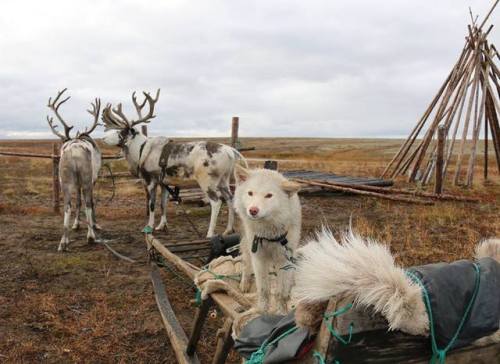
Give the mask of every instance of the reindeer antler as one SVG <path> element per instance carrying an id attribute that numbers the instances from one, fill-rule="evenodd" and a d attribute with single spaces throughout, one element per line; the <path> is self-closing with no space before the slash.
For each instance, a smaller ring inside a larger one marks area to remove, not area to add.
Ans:
<path id="1" fill-rule="evenodd" d="M 93 116 L 94 116 L 94 120 L 92 125 L 90 129 L 86 128 L 84 132 L 78 134 L 77 136 L 79 137 L 84 135 L 89 136 L 99 124 L 98 122 L 99 120 L 99 116 L 101 104 L 100 98 L 96 98 L 94 102 L 92 103 L 91 104 L 92 108 L 87 110 L 87 112 Z"/>
<path id="2" fill-rule="evenodd" d="M 102 119 L 107 129 L 123 129 L 127 127 L 131 128 L 136 125 L 142 123 L 148 123 L 155 117 L 154 110 L 155 105 L 159 98 L 160 89 L 158 89 L 154 98 L 147 92 L 143 92 L 145 98 L 142 103 L 138 102 L 134 91 L 132 95 L 132 100 L 140 119 L 130 121 L 123 112 L 121 102 L 116 107 L 112 108 L 111 104 L 108 104 L 103 111 Z M 146 102 L 149 106 L 148 112 L 143 118 L 142 111 L 146 104 Z"/>
<path id="3" fill-rule="evenodd" d="M 73 126 L 68 126 L 59 113 L 59 107 L 68 100 L 70 99 L 70 96 L 60 101 L 59 100 L 62 95 L 67 89 L 66 87 L 61 91 L 59 91 L 55 99 L 52 102 L 52 98 L 49 98 L 47 106 L 52 110 L 59 121 L 63 125 L 65 134 L 64 136 L 56 130 L 57 125 L 53 125 L 53 118 L 48 116 L 47 115 L 47 119 L 48 123 L 52 130 L 54 134 L 61 138 L 63 141 L 71 139 L 70 132 Z"/>

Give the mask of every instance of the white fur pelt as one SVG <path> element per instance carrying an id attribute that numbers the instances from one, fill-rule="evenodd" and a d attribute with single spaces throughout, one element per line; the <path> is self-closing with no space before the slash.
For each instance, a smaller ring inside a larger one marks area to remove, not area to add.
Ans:
<path id="1" fill-rule="evenodd" d="M 387 247 L 369 239 L 363 239 L 351 232 L 342 236 L 341 243 L 337 242 L 329 230 L 323 229 L 316 238 L 299 250 L 300 257 L 296 273 L 296 285 L 294 295 L 301 302 L 310 303 L 327 300 L 333 296 L 344 297 L 352 297 L 356 305 L 371 307 L 387 319 L 390 330 L 401 330 L 416 335 L 427 335 L 429 323 L 419 286 L 413 283 L 407 278 L 403 269 L 395 265 L 394 259 Z"/>
<path id="2" fill-rule="evenodd" d="M 296 275 L 295 299 L 302 304 L 321 302 L 334 297 L 342 298 L 349 297 L 358 305 L 371 308 L 376 312 L 381 314 L 387 319 L 390 330 L 399 330 L 414 335 L 429 335 L 429 322 L 422 296 L 421 288 L 405 275 L 405 271 L 396 265 L 393 257 L 387 247 L 370 239 L 364 239 L 350 231 L 342 236 L 339 244 L 330 231 L 324 228 L 316 237 L 298 251 L 299 259 Z M 490 257 L 500 262 L 500 239 L 494 238 L 480 242 L 476 249 L 476 259 Z M 500 330 L 491 335 L 477 340 L 473 345 L 480 345 L 500 341 Z"/>
<path id="3" fill-rule="evenodd" d="M 475 252 L 475 256 L 478 260 L 482 258 L 489 257 L 493 258 L 498 262 L 500 262 L 500 238 L 491 238 L 481 241 L 477 246 Z"/>

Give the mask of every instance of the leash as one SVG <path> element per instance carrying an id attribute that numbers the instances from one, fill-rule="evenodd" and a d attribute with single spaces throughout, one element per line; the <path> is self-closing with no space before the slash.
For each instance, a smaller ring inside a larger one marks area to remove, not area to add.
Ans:
<path id="1" fill-rule="evenodd" d="M 408 277 L 415 283 L 419 285 L 422 290 L 425 305 L 429 320 L 430 331 L 432 352 L 432 356 L 430 360 L 430 364 L 438 363 L 443 364 L 445 363 L 447 352 L 452 348 L 459 336 L 464 326 L 468 319 L 469 314 L 476 300 L 480 285 L 480 268 L 478 264 L 472 263 L 475 270 L 475 285 L 473 294 L 466 308 L 458 326 L 454 334 L 447 345 L 442 349 L 438 348 L 436 340 L 433 315 L 429 294 L 422 280 L 414 273 L 410 271 L 405 272 Z"/>

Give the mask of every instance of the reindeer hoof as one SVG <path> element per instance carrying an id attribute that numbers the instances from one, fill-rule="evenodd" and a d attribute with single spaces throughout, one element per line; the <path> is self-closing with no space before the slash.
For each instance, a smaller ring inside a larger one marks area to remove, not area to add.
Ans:
<path id="1" fill-rule="evenodd" d="M 80 226 L 79 224 L 73 224 L 72 229 L 72 230 L 76 231 L 79 230 Z"/>
<path id="2" fill-rule="evenodd" d="M 62 239 L 58 247 L 58 252 L 62 252 L 67 251 L 67 248 L 69 244 L 69 239 Z"/>
<path id="3" fill-rule="evenodd" d="M 95 230 L 99 230 L 100 231 L 104 229 L 100 226 L 100 225 L 96 223 L 95 225 L 94 223 L 94 228 Z"/>
<path id="4" fill-rule="evenodd" d="M 87 243 L 90 244 L 95 244 L 96 240 L 95 242 L 95 237 L 87 237 Z"/>
<path id="5" fill-rule="evenodd" d="M 165 224 L 161 224 L 156 227 L 155 230 L 156 231 L 166 231 L 164 232 L 168 231 L 168 228 L 166 222 Z"/>
<path id="6" fill-rule="evenodd" d="M 233 229 L 229 229 L 231 230 L 225 230 L 222 235 L 229 235 L 235 233 L 235 230 Z"/>

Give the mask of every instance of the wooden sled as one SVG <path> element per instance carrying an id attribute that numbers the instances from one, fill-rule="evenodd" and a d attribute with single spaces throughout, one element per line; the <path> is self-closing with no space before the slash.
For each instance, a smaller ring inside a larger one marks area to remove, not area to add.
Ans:
<path id="1" fill-rule="evenodd" d="M 368 311 L 350 310 L 343 314 L 323 321 L 313 347 L 307 358 L 294 362 L 307 363 L 318 363 L 318 357 L 312 357 L 315 351 L 328 363 L 355 364 L 365 363 L 376 364 L 388 363 L 428 364 L 432 354 L 428 338 L 409 335 L 399 332 L 388 332 L 386 322 L 381 316 L 371 315 Z M 197 309 L 194 324 L 189 336 L 182 329 L 170 304 L 156 264 L 151 262 L 151 276 L 157 304 L 160 312 L 171 344 L 179 364 L 195 364 L 200 362 L 196 354 L 196 348 L 210 308 L 215 305 L 223 312 L 225 319 L 223 326 L 217 333 L 217 345 L 211 364 L 224 364 L 234 344 L 231 334 L 233 320 L 245 310 L 235 300 L 225 293 L 212 293 L 209 299 L 203 301 Z M 500 343 L 481 346 L 470 346 L 449 352 L 446 358 L 446 364 L 466 364 L 470 363 L 481 364 L 500 363 Z M 149 249 L 153 249 L 192 280 L 200 268 L 184 260 L 169 250 L 157 239 L 150 234 L 146 234 L 146 242 Z M 352 337 L 348 344 L 343 343 L 333 336 L 328 328 L 330 323 L 338 335 L 345 338 L 349 336 L 349 328 L 352 322 Z M 345 306 L 347 302 L 330 300 L 326 312 L 333 312 Z"/>

